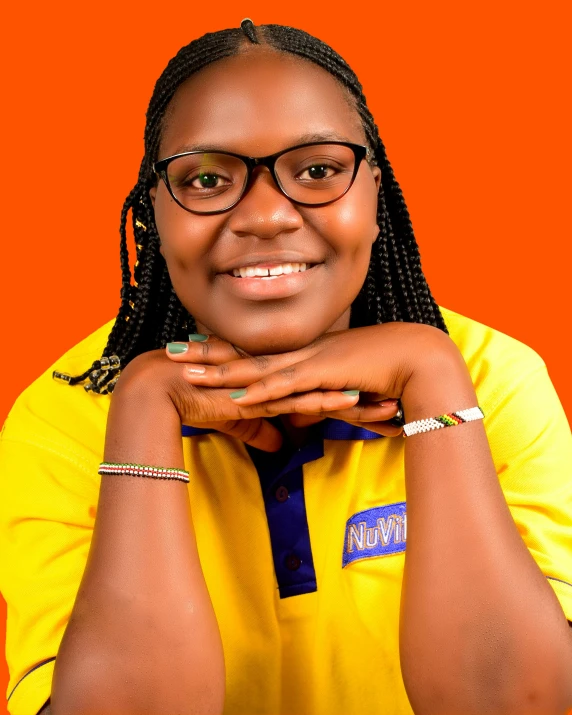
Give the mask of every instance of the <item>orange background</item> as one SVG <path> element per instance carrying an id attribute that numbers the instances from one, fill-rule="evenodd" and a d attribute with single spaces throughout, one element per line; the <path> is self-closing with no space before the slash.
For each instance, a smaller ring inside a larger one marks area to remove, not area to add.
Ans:
<path id="1" fill-rule="evenodd" d="M 514 0 L 501 3 L 415 2 L 404 0 L 338 7 L 299 0 L 197 3 L 175 1 L 145 5 L 141 0 L 108 3 L 13 3 L 4 14 L 5 35 L 2 39 L 3 95 L 5 100 L 2 160 L 2 255 L 0 282 L 2 325 L 0 423 L 18 394 L 64 351 L 116 314 L 119 298 L 118 224 L 122 202 L 136 180 L 143 144 L 144 114 L 156 78 L 179 47 L 208 31 L 235 26 L 247 15 L 257 24 L 271 23 L 295 25 L 325 40 L 351 64 L 360 79 L 411 212 L 426 275 L 438 303 L 509 334 L 534 348 L 544 359 L 569 417 L 572 413 L 572 391 L 568 374 L 569 359 L 571 239 L 568 214 L 572 160 L 568 87 L 566 1 L 545 0 L 541 5 Z M 0 674 L 0 699 L 7 682 L 5 667 Z"/>

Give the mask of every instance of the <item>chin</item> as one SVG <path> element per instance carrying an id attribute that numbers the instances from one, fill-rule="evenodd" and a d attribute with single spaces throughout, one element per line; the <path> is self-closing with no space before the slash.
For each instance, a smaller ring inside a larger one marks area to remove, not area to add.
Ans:
<path id="1" fill-rule="evenodd" d="M 304 331 L 304 333 L 299 335 L 275 335 L 251 336 L 247 337 L 241 336 L 241 340 L 231 341 L 234 345 L 251 355 L 268 355 L 288 352 L 304 348 L 319 336 L 315 336 Z"/>
<path id="2" fill-rule="evenodd" d="M 299 317 L 289 320 L 284 316 L 275 315 L 273 319 L 260 321 L 252 319 L 246 323 L 247 330 L 237 329 L 237 325 L 216 325 L 208 326 L 208 331 L 229 342 L 250 355 L 258 355 L 282 353 L 304 348 L 327 331 L 327 327 L 306 321 L 302 322 Z"/>

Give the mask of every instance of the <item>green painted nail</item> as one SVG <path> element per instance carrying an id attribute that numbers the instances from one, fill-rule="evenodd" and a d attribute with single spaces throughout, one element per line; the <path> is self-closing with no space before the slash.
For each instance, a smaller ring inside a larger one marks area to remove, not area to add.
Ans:
<path id="1" fill-rule="evenodd" d="M 207 340 L 208 339 L 208 335 L 200 334 L 189 334 L 189 340 L 193 342 L 203 342 Z"/>
<path id="2" fill-rule="evenodd" d="M 178 354 L 186 352 L 188 350 L 188 346 L 184 343 L 179 343 L 175 342 L 173 343 L 168 343 L 167 348 L 168 352 L 172 354 Z"/>
<path id="3" fill-rule="evenodd" d="M 247 390 L 248 389 L 244 388 L 230 393 L 230 397 L 233 399 L 237 399 L 242 397 L 246 394 Z"/>
<path id="4" fill-rule="evenodd" d="M 360 391 L 358 390 L 347 390 L 342 393 L 343 394 L 349 396 L 354 396 L 359 395 Z"/>

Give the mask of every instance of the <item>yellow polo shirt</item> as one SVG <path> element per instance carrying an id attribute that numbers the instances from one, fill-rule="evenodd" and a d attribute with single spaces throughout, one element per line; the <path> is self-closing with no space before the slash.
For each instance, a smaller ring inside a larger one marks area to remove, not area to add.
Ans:
<path id="1" fill-rule="evenodd" d="M 403 438 L 386 438 L 333 419 L 316 425 L 311 440 L 300 450 L 267 455 L 223 434 L 183 427 L 185 462 L 191 476 L 188 488 L 201 562 L 222 635 L 227 672 L 225 715 L 362 715 L 366 713 L 412 715 L 400 672 L 398 645 L 399 607 L 407 534 Z M 86 562 L 96 511 L 109 396 L 98 396 L 53 380 L 52 369 L 78 374 L 100 356 L 112 324 L 108 323 L 67 353 L 20 395 L 5 423 L 0 440 L 0 589 L 8 604 L 6 653 L 11 675 L 7 693 L 10 715 L 34 715 L 49 698 L 54 662 Z M 536 352 L 510 337 L 442 307 L 449 333 L 465 358 L 475 386 L 499 480 L 522 538 L 555 592 L 568 619 L 572 621 L 572 441 L 566 417 L 543 362 Z"/>

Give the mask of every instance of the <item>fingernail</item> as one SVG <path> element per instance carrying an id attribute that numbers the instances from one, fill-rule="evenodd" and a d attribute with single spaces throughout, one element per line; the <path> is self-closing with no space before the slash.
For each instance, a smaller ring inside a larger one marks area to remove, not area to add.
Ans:
<path id="1" fill-rule="evenodd" d="M 354 396 L 359 395 L 360 390 L 345 390 L 347 391 L 343 391 L 342 394 L 349 396 Z"/>
<path id="2" fill-rule="evenodd" d="M 189 340 L 193 342 L 203 342 L 207 340 L 208 339 L 208 335 L 200 334 L 189 334 Z"/>
<path id="3" fill-rule="evenodd" d="M 168 343 L 167 348 L 168 352 L 172 354 L 180 354 L 186 352 L 188 349 L 188 345 L 185 343 L 181 343 L 175 342 L 173 343 Z"/>
<path id="4" fill-rule="evenodd" d="M 230 397 L 233 399 L 237 399 L 242 397 L 246 394 L 247 390 L 248 389 L 244 388 L 230 393 Z"/>
<path id="5" fill-rule="evenodd" d="M 379 404 L 382 406 L 395 406 L 398 402 L 398 400 L 396 399 L 386 399 L 388 400 L 384 400 Z"/>
<path id="6" fill-rule="evenodd" d="M 190 374 L 203 374 L 206 372 L 206 368 L 201 366 L 189 366 L 186 371 Z"/>

